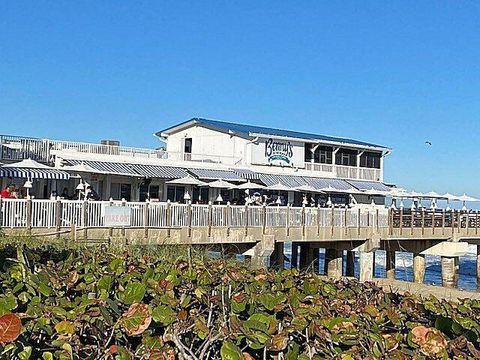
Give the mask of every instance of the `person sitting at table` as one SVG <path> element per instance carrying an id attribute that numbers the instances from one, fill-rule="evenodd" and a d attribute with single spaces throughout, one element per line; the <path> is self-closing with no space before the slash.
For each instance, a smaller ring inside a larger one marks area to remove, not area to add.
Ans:
<path id="1" fill-rule="evenodd" d="M 69 200 L 67 199 L 70 199 L 70 197 L 68 193 L 68 188 L 66 187 L 65 186 L 60 196 L 61 198 Z"/>
<path id="2" fill-rule="evenodd" d="M 15 184 L 9 184 L 5 189 L 0 192 L 0 196 L 3 198 L 17 198 L 16 188 Z"/>

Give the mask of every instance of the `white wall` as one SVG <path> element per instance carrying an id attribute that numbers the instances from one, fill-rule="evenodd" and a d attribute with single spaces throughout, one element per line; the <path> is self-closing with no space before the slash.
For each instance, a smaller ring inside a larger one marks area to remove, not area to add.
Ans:
<path id="1" fill-rule="evenodd" d="M 169 158 L 178 154 L 183 154 L 185 138 L 192 138 L 192 160 L 200 160 L 200 157 L 195 155 L 211 155 L 214 161 L 216 156 L 220 159 L 225 156 L 225 163 L 229 156 L 231 161 L 245 158 L 247 140 L 236 136 L 231 136 L 227 134 L 198 126 L 195 126 L 188 129 L 183 130 L 169 136 L 167 140 L 167 150 L 169 153 Z"/>

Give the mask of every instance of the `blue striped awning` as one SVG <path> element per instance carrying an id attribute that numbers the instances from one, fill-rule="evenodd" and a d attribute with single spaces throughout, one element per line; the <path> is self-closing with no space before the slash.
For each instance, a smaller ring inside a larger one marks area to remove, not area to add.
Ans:
<path id="1" fill-rule="evenodd" d="M 271 186 L 279 184 L 279 183 L 288 187 L 295 188 L 306 184 L 305 180 L 300 176 L 287 175 L 271 174 L 263 174 L 259 174 L 260 180 L 267 186 Z"/>
<path id="2" fill-rule="evenodd" d="M 322 178 L 306 177 L 302 177 L 308 185 L 312 186 L 318 190 L 326 188 L 333 188 L 339 191 L 343 191 L 350 190 L 354 187 L 346 181 L 341 179 Z"/>
<path id="3" fill-rule="evenodd" d="M 251 170 L 247 169 L 232 169 L 233 172 L 244 179 L 249 180 L 259 180 L 260 178 L 260 174 Z"/>
<path id="4" fill-rule="evenodd" d="M 348 182 L 349 183 L 358 189 L 363 191 L 372 190 L 372 189 L 376 191 L 383 191 L 388 192 L 392 190 L 391 188 L 380 182 L 368 181 L 347 180 Z"/>
<path id="5" fill-rule="evenodd" d="M 45 179 L 64 180 L 68 180 L 71 176 L 66 172 L 61 170 L 55 169 L 43 169 L 21 168 L 9 167 L 7 168 L 0 168 L 0 176 L 3 177 L 19 178 L 32 179 Z"/>
<path id="6" fill-rule="evenodd" d="M 110 174 L 127 176 L 138 177 L 143 177 L 137 173 L 132 169 L 131 164 L 122 163 L 114 162 L 110 162 L 87 160 L 65 160 L 72 165 L 78 165 L 82 163 L 102 172 L 110 173 Z"/>
<path id="7" fill-rule="evenodd" d="M 148 178 L 173 179 L 178 179 L 186 177 L 188 174 L 187 170 L 183 168 L 166 166 L 149 165 L 137 164 L 131 164 L 131 168 L 137 173 Z"/>
<path id="8" fill-rule="evenodd" d="M 238 175 L 233 171 L 227 170 L 202 169 L 189 169 L 187 170 L 200 179 L 207 180 L 216 180 L 221 179 L 227 181 L 240 181 L 244 183 L 245 179 Z"/>

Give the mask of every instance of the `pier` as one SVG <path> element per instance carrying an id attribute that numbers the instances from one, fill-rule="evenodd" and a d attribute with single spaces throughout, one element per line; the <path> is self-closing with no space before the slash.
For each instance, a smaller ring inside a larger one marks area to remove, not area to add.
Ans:
<path id="1" fill-rule="evenodd" d="M 442 280 L 445 287 L 455 287 L 458 279 L 458 257 L 464 255 L 468 244 L 480 243 L 480 217 L 478 212 L 457 210 L 395 210 L 378 207 L 374 208 L 325 208 L 317 207 L 259 206 L 178 204 L 167 202 L 148 202 L 3 199 L 0 204 L 2 209 L 1 224 L 4 234 L 14 236 L 45 236 L 87 242 L 96 240 L 121 241 L 132 244 L 196 245 L 222 246 L 226 251 L 251 256 L 254 266 L 283 265 L 284 242 L 292 242 L 292 260 L 301 270 L 312 266 L 318 270 L 318 249 L 325 248 L 325 273 L 334 278 L 353 275 L 353 252 L 360 253 L 360 281 L 372 281 L 374 272 L 374 250 L 386 250 L 386 278 L 394 278 L 396 250 L 414 253 L 413 265 L 414 283 L 423 283 L 425 274 L 425 255 L 442 255 Z M 105 211 L 106 207 L 123 207 L 129 217 L 129 226 L 112 226 L 105 223 Z M 346 269 L 343 269 L 346 250 Z"/>

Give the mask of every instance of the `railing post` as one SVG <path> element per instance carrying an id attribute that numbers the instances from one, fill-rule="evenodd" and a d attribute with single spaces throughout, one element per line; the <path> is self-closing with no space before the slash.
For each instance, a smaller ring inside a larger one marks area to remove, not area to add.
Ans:
<path id="1" fill-rule="evenodd" d="M 432 235 L 436 234 L 435 233 L 435 209 L 433 209 L 432 214 Z"/>
<path id="2" fill-rule="evenodd" d="M 166 216 L 165 223 L 167 227 L 167 237 L 170 237 L 171 235 L 171 223 L 172 225 L 171 216 L 171 204 L 170 200 L 167 200 Z"/>
<path id="3" fill-rule="evenodd" d="M 109 227 L 109 235 L 110 241 L 113 236 L 113 229 L 114 231 L 113 227 Z M 111 197 L 109 200 L 109 206 L 113 206 L 114 202 L 113 204 L 113 200 Z"/>
<path id="4" fill-rule="evenodd" d="M 289 237 L 290 231 L 290 204 L 287 204 L 286 213 L 286 236 Z"/>
<path id="5" fill-rule="evenodd" d="M 376 212 L 376 229 L 378 233 L 380 227 L 379 220 L 379 210 L 377 207 Z"/>
<path id="6" fill-rule="evenodd" d="M 455 211 L 453 208 L 451 211 L 451 224 L 452 236 L 454 235 L 455 229 Z"/>
<path id="7" fill-rule="evenodd" d="M 445 235 L 445 224 L 446 218 L 445 209 L 442 209 L 442 235 Z"/>
<path id="8" fill-rule="evenodd" d="M 469 211 L 467 210 L 465 218 L 466 220 L 465 219 L 466 224 L 465 225 L 466 231 L 466 235 L 468 235 L 469 231 L 469 227 L 470 215 Z"/>
<path id="9" fill-rule="evenodd" d="M 266 206 L 265 202 L 262 206 L 262 234 L 265 235 L 266 233 Z"/>
<path id="10" fill-rule="evenodd" d="M 246 237 L 248 234 L 248 228 L 249 224 L 248 211 L 249 208 L 247 204 L 245 204 L 245 225 L 244 232 Z"/>
<path id="11" fill-rule="evenodd" d="M 4 223 L 3 222 L 4 209 L 3 207 L 4 205 L 2 197 L 0 195 L 0 228 L 3 228 Z M 1 146 L 0 147 L 0 154 L 1 152 Z M 1 140 L 1 136 L 0 138 Z M 1 141 L 0 143 L 1 144 Z"/>
<path id="12" fill-rule="evenodd" d="M 317 207 L 317 236 L 321 235 L 320 234 L 320 223 L 321 209 L 319 204 Z"/>
<path id="13" fill-rule="evenodd" d="M 404 211 L 403 206 L 400 210 L 400 235 L 403 235 L 403 219 Z"/>
<path id="14" fill-rule="evenodd" d="M 192 235 L 192 223 L 193 211 L 191 201 L 189 201 L 187 206 L 188 220 L 188 229 L 187 236 L 190 238 Z"/>
<path id="15" fill-rule="evenodd" d="M 361 233 L 361 210 L 359 207 L 357 215 L 357 231 L 359 237 Z"/>
<path id="16" fill-rule="evenodd" d="M 56 208 L 56 217 L 55 219 L 56 233 L 57 231 L 56 236 L 57 239 L 60 238 L 61 223 L 62 215 L 62 202 L 58 196 L 55 204 Z"/>
<path id="17" fill-rule="evenodd" d="M 424 233 L 425 223 L 425 210 L 422 206 L 421 215 L 421 230 L 422 236 L 423 236 L 425 232 Z"/>
<path id="18" fill-rule="evenodd" d="M 88 200 L 84 200 L 82 204 L 83 223 L 84 230 L 83 231 L 84 235 L 84 239 L 87 240 L 88 236 L 87 228 L 88 220 Z"/>
<path id="19" fill-rule="evenodd" d="M 144 206 L 143 220 L 144 224 L 144 238 L 147 239 L 148 237 L 149 219 L 149 200 L 147 199 Z"/>
<path id="20" fill-rule="evenodd" d="M 212 232 L 213 218 L 213 208 L 212 203 L 213 202 L 209 201 L 208 206 L 208 237 L 211 237 Z"/>
<path id="21" fill-rule="evenodd" d="M 227 234 L 227 238 L 230 234 L 230 225 L 231 211 L 230 202 L 227 202 L 227 204 L 225 210 L 225 221 Z"/>
<path id="22" fill-rule="evenodd" d="M 478 210 L 476 210 L 475 219 L 475 233 L 477 236 L 478 232 Z M 0 209 L 1 207 L 1 198 L 0 200 Z"/>
<path id="23" fill-rule="evenodd" d="M 331 212 L 331 234 L 333 238 L 334 230 L 334 224 L 335 226 L 334 221 L 335 219 L 334 218 L 335 214 L 334 213 L 335 208 L 332 205 Z"/>
<path id="24" fill-rule="evenodd" d="M 344 232 L 346 236 L 348 233 L 347 228 L 348 230 L 348 223 L 347 219 L 348 213 L 348 207 L 345 207 L 344 218 Z"/>
<path id="25" fill-rule="evenodd" d="M 125 244 L 127 244 L 126 235 L 126 230 L 125 226 L 122 226 L 121 233 L 123 238 L 125 242 Z M 122 199 L 122 207 L 125 207 L 126 205 L 126 201 L 123 197 Z"/>
<path id="26" fill-rule="evenodd" d="M 457 231 L 460 233 L 462 226 L 462 217 L 461 210 L 458 211 L 457 220 Z"/>
<path id="27" fill-rule="evenodd" d="M 301 219 L 302 233 L 302 237 L 305 238 L 306 230 L 305 225 L 306 227 L 306 222 L 305 215 L 306 217 L 305 210 L 305 205 L 302 206 Z"/>
<path id="28" fill-rule="evenodd" d="M 27 199 L 26 208 L 26 223 L 29 235 L 31 233 L 32 229 L 32 199 L 30 198 Z"/>
<path id="29" fill-rule="evenodd" d="M 393 229 L 394 215 L 394 211 L 391 207 L 389 210 L 388 221 L 388 228 L 389 228 L 388 232 L 391 237 L 393 234 Z"/>
<path id="30" fill-rule="evenodd" d="M 416 210 L 412 209 L 411 210 L 411 235 L 413 235 L 414 231 L 415 214 Z"/>

